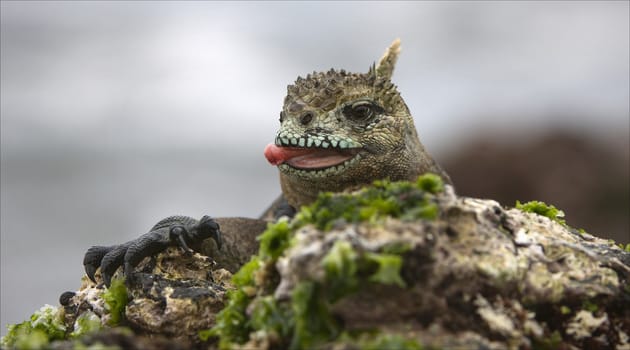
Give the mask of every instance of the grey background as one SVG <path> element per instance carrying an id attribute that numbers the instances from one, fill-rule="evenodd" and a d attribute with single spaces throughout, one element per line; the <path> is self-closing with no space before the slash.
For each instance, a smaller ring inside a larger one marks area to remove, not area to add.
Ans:
<path id="1" fill-rule="evenodd" d="M 255 3 L 191 2 L 1 2 L 1 253 L 0 326 L 23 321 L 44 303 L 56 305 L 59 293 L 79 288 L 83 253 L 90 245 L 119 243 L 138 236 L 163 217 L 173 214 L 228 216 L 257 216 L 279 192 L 275 169 L 265 162 L 261 151 L 273 138 L 286 85 L 309 72 L 333 67 L 365 72 L 395 37 L 402 38 L 403 52 L 393 77 L 411 109 L 422 140 L 438 159 L 463 146 L 469 138 L 483 131 L 520 142 L 548 128 L 570 129 L 587 137 L 622 140 L 623 147 L 628 147 L 629 117 L 629 2 L 294 2 Z"/>

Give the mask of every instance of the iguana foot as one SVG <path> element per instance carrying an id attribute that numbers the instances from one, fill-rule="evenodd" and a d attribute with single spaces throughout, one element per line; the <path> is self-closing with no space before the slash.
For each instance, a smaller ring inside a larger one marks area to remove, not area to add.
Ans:
<path id="1" fill-rule="evenodd" d="M 221 249 L 222 243 L 222 235 L 218 224 L 207 215 L 198 220 L 185 216 L 171 216 L 160 221 L 147 233 L 134 240 L 119 245 L 109 246 L 93 246 L 86 252 L 83 263 L 88 277 L 96 283 L 95 276 L 96 271 L 100 267 L 103 280 L 106 286 L 110 285 L 112 276 L 120 266 L 124 266 L 124 276 L 129 277 L 137 265 L 146 257 L 153 256 L 163 251 L 170 246 L 178 246 L 187 254 L 192 254 L 193 250 L 188 246 L 196 246 L 206 239 L 211 237 L 216 243 L 218 248 Z"/>

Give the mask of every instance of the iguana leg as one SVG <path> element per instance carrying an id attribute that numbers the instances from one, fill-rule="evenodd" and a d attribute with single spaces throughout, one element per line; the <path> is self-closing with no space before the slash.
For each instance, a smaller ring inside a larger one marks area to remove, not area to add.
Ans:
<path id="1" fill-rule="evenodd" d="M 85 271 L 91 280 L 95 281 L 95 272 L 99 266 L 105 285 L 110 286 L 111 278 L 120 265 L 124 265 L 124 273 L 128 277 L 136 265 L 146 257 L 153 256 L 171 246 L 180 246 L 185 253 L 193 253 L 189 246 L 198 247 L 206 238 L 212 238 L 217 249 L 221 249 L 223 242 L 221 231 L 218 223 L 208 216 L 204 216 L 200 221 L 186 216 L 173 216 L 160 221 L 147 233 L 134 240 L 118 245 L 108 247 L 96 246 L 89 249 L 84 258 Z"/>
<path id="2" fill-rule="evenodd" d="M 290 205 L 284 195 L 280 195 L 263 213 L 260 217 L 261 220 L 265 220 L 271 222 L 275 222 L 281 217 L 285 216 L 289 218 L 293 218 L 296 213 L 296 209 Z"/>
<path id="3" fill-rule="evenodd" d="M 217 264 L 217 268 L 224 268 L 234 274 L 241 266 L 248 262 L 252 256 L 258 253 L 259 243 L 256 238 L 265 231 L 269 223 L 266 220 L 237 217 L 231 217 L 229 218 L 216 218 L 215 221 L 220 225 L 223 239 L 223 247 L 219 251 L 213 241 L 207 240 L 197 249 L 204 254 L 212 257 Z"/>

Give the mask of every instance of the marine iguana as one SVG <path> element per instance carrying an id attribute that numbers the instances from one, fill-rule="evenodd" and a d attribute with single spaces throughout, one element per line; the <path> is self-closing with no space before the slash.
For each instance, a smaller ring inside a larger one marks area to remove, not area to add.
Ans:
<path id="1" fill-rule="evenodd" d="M 423 173 L 430 172 L 440 175 L 446 183 L 450 183 L 449 177 L 427 152 L 419 139 L 409 110 L 391 79 L 400 50 L 400 42 L 397 38 L 391 45 L 377 64 L 373 64 L 367 73 L 349 73 L 343 70 L 311 73 L 304 78 L 298 77 L 293 85 L 289 85 L 280 116 L 280 127 L 274 142 L 265 148 L 264 154 L 268 161 L 279 168 L 282 194 L 259 219 L 203 217 L 200 221 L 186 216 L 174 216 L 162 220 L 145 235 L 124 244 L 105 247 L 96 246 L 89 249 L 83 259 L 87 275 L 93 282 L 99 266 L 105 284 L 109 285 L 112 276 L 119 267 L 124 265 L 124 274 L 129 278 L 134 267 L 145 257 L 155 255 L 170 246 L 179 246 L 186 252 L 199 249 L 202 240 L 212 237 L 216 243 L 209 255 L 222 267 L 234 272 L 257 251 L 258 245 L 255 238 L 264 231 L 268 222 L 283 216 L 292 217 L 298 208 L 313 202 L 322 191 L 336 192 L 355 189 L 379 179 L 402 180 L 414 180 Z"/>

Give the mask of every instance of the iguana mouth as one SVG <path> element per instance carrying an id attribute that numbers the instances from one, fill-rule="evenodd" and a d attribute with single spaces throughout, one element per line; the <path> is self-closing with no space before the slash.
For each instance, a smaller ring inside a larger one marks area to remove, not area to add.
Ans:
<path id="1" fill-rule="evenodd" d="M 265 156 L 270 163 L 277 166 L 284 173 L 291 174 L 306 178 L 334 176 L 346 170 L 360 159 L 363 148 L 361 144 L 349 138 L 336 135 L 323 134 L 298 134 L 285 130 L 281 130 L 276 137 L 274 144 L 268 144 L 264 151 Z"/>
<path id="2" fill-rule="evenodd" d="M 274 144 L 269 144 L 265 149 L 264 154 L 270 164 L 279 166 L 283 165 L 287 165 L 295 169 L 312 171 L 323 170 L 341 165 L 351 161 L 359 153 L 360 148 L 341 149 L 329 148 L 312 148 L 279 146 Z"/>

